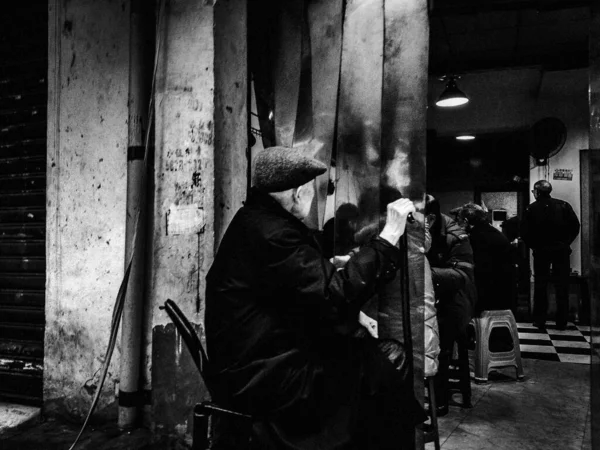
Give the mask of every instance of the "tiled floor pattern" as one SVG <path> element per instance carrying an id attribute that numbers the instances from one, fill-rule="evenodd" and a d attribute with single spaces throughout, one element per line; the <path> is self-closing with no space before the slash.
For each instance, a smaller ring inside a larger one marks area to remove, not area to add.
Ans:
<path id="1" fill-rule="evenodd" d="M 520 343 L 521 356 L 523 358 L 562 362 L 567 362 L 581 364 L 590 364 L 591 360 L 590 342 L 592 333 L 598 334 L 600 330 L 592 329 L 588 326 L 580 326 L 569 323 L 566 330 L 557 330 L 554 322 L 547 322 L 546 327 L 546 331 L 539 330 L 530 323 L 517 323 Z"/>
<path id="2" fill-rule="evenodd" d="M 582 364 L 570 364 L 534 359 L 523 359 L 525 379 L 519 383 L 514 377 L 514 369 L 500 370 L 502 377 L 484 384 L 472 383 L 474 408 L 468 410 L 451 405 L 449 415 L 438 419 L 441 449 L 446 450 L 591 450 L 589 427 L 590 420 L 589 407 L 589 366 Z M 425 445 L 425 450 L 434 450 L 433 442 Z"/>

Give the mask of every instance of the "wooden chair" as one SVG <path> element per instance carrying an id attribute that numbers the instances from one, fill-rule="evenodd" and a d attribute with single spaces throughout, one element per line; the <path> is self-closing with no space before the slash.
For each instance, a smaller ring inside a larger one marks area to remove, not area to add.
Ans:
<path id="1" fill-rule="evenodd" d="M 211 401 L 203 401 L 195 406 L 194 411 L 192 450 L 205 450 L 214 448 L 215 437 L 211 435 L 212 418 L 235 421 L 236 426 L 234 427 L 241 436 L 236 442 L 242 442 L 242 447 L 238 444 L 234 447 L 222 447 L 233 448 L 250 448 L 252 417 L 244 414 L 226 409 Z M 206 372 L 209 362 L 207 355 L 198 336 L 193 327 L 174 301 L 168 299 L 160 309 L 166 311 L 182 337 L 189 351 L 203 381 L 211 397 L 214 399 L 210 384 L 206 382 Z"/>

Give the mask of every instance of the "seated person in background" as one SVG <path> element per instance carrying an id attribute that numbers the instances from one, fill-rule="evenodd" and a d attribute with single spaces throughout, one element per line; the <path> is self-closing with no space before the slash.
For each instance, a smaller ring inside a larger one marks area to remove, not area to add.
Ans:
<path id="1" fill-rule="evenodd" d="M 437 315 L 440 342 L 439 369 L 435 381 L 436 397 L 439 415 L 445 415 L 448 410 L 448 387 L 449 367 L 455 341 L 460 337 L 467 337 L 467 327 L 472 317 L 477 299 L 474 281 L 474 274 L 473 253 L 468 237 L 460 226 L 449 217 L 441 213 L 439 201 L 431 195 L 427 195 L 425 213 L 432 240 L 432 245 L 427 255 L 431 268 L 432 277 L 437 303 Z"/>
<path id="2" fill-rule="evenodd" d="M 516 268 L 514 261 L 511 244 L 504 234 L 489 223 L 486 211 L 480 206 L 474 203 L 468 203 L 458 208 L 457 216 L 458 222 L 465 230 L 469 236 L 473 252 L 475 268 L 475 283 L 477 290 L 477 302 L 475 310 L 475 316 L 480 316 L 483 311 L 494 310 L 512 310 L 514 314 L 516 310 Z M 507 327 L 493 329 L 489 339 L 489 348 L 491 352 L 510 351 L 513 347 L 512 337 Z"/>
<path id="3" fill-rule="evenodd" d="M 415 261 L 416 267 L 420 267 L 418 260 L 419 256 L 424 259 L 423 290 L 424 349 L 423 353 L 424 361 L 423 365 L 425 377 L 434 376 L 438 370 L 438 356 L 440 352 L 439 333 L 437 319 L 437 311 L 435 305 L 435 294 L 432 281 L 431 270 L 428 260 L 424 256 L 431 246 L 431 237 L 423 213 L 413 212 L 414 223 L 407 226 L 409 260 Z M 366 306 L 360 314 L 359 321 L 370 333 L 373 337 L 378 338 L 378 324 L 377 320 L 378 312 L 377 297 L 368 301 Z M 355 240 L 360 245 L 367 242 L 378 232 L 379 227 L 372 224 L 357 232 Z M 426 237 L 422 243 L 423 235 Z M 416 354 L 415 359 L 420 358 Z"/>
<path id="4" fill-rule="evenodd" d="M 335 217 L 328 220 L 323 227 L 323 253 L 325 257 L 330 258 L 336 255 L 347 255 L 356 245 L 354 238 L 356 231 L 356 224 L 359 214 L 359 210 L 355 205 L 348 203 L 344 203 L 335 211 Z"/>
<path id="5" fill-rule="evenodd" d="M 425 258 L 424 263 L 425 278 L 424 281 L 424 350 L 425 357 L 424 364 L 424 373 L 425 377 L 431 377 L 437 374 L 439 365 L 438 360 L 440 352 L 440 345 L 439 330 L 437 316 L 437 310 L 435 304 L 435 292 L 433 284 L 431 269 L 428 258 Z M 421 250 L 426 254 L 431 247 L 431 236 L 427 220 L 424 224 L 425 230 L 425 235 L 424 248 L 417 250 Z M 410 233 L 409 235 L 409 247 L 410 245 Z"/>
<path id="6" fill-rule="evenodd" d="M 477 304 L 475 310 L 475 315 L 480 315 L 482 311 L 491 310 L 514 310 L 516 305 L 514 296 L 515 272 L 511 252 L 511 245 L 503 233 L 492 226 L 488 221 L 487 214 L 482 207 L 474 203 L 468 203 L 460 207 L 457 215 L 458 223 L 467 232 L 473 250 L 475 283 L 477 290 Z"/>
<path id="7" fill-rule="evenodd" d="M 519 238 L 520 226 L 520 222 L 518 216 L 513 216 L 503 221 L 501 225 L 502 231 L 508 240 L 512 243 Z"/>
<path id="8" fill-rule="evenodd" d="M 205 323 L 209 364 L 207 383 L 213 383 L 214 400 L 223 406 L 252 416 L 255 449 L 403 449 L 413 440 L 415 424 L 423 422 L 426 417 L 404 379 L 408 374 L 405 354 L 400 343 L 376 340 L 369 337 L 357 338 L 353 332 L 343 333 L 351 323 L 358 330 L 358 313 L 362 305 L 379 287 L 394 277 L 402 261 L 402 254 L 396 246 L 405 229 L 407 215 L 415 209 L 409 200 L 401 199 L 388 205 L 387 221 L 381 233 L 366 244 L 338 270 L 321 252 L 313 234 L 303 222 L 309 213 L 314 194 L 313 178 L 326 171 L 326 166 L 296 148 L 271 147 L 260 152 L 255 159 L 254 186 L 246 203 L 236 214 L 223 238 L 207 278 Z"/>

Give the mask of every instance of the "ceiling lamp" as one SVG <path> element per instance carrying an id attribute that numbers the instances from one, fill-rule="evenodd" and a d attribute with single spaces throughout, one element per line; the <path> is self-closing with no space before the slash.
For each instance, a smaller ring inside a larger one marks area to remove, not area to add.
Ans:
<path id="1" fill-rule="evenodd" d="M 456 140 L 464 141 L 468 141 L 476 139 L 474 135 L 470 135 L 466 134 L 464 135 L 460 135 L 456 136 Z"/>
<path id="2" fill-rule="evenodd" d="M 458 77 L 452 76 L 447 77 L 443 77 L 442 81 L 448 80 L 447 84 L 445 89 L 437 100 L 436 105 L 440 107 L 454 107 L 459 106 L 465 104 L 469 102 L 469 98 L 457 87 L 455 80 Z"/>

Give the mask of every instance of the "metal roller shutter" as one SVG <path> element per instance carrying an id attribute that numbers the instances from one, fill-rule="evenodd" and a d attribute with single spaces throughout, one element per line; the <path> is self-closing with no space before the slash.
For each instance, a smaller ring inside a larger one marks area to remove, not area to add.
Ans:
<path id="1" fill-rule="evenodd" d="M 45 282 L 45 232 L 47 85 L 48 2 L 25 1 L 4 7 L 0 19 L 0 400 L 37 405 L 42 403 L 42 395 Z"/>

